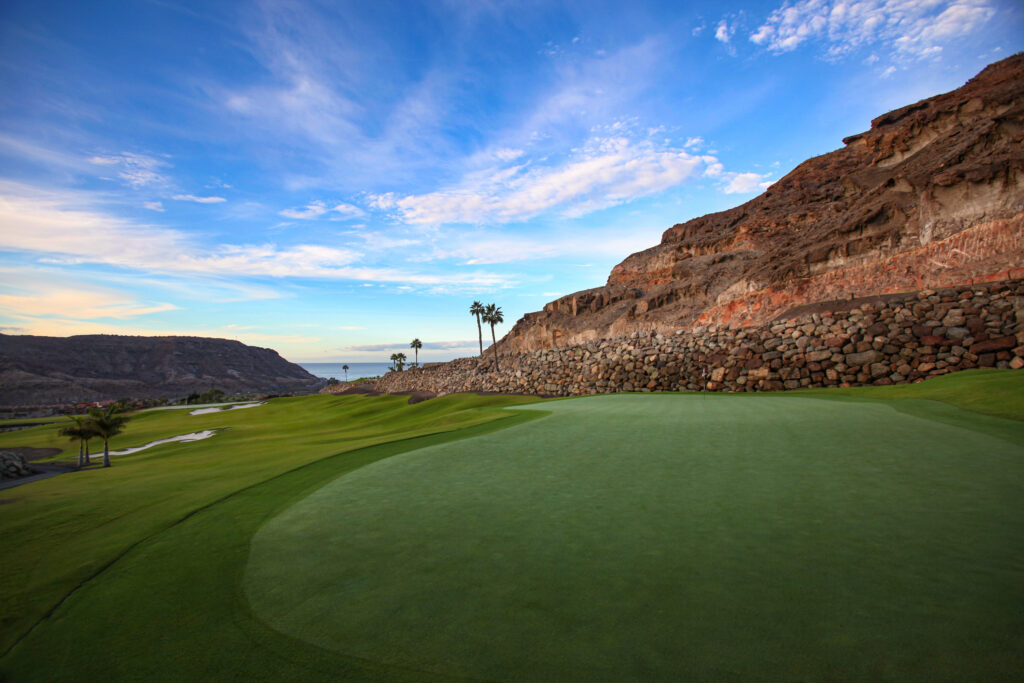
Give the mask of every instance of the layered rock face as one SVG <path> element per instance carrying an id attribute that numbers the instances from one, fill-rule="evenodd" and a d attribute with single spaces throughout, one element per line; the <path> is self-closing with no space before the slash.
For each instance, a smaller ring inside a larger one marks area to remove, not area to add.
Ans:
<path id="1" fill-rule="evenodd" d="M 489 355 L 484 360 L 467 358 L 426 368 L 386 374 L 377 384 L 378 391 L 393 392 L 424 390 L 440 394 L 470 391 L 489 391 L 560 396 L 639 391 L 769 391 L 804 388 L 908 383 L 956 371 L 981 367 L 1024 369 L 1024 281 L 1019 280 L 842 302 L 745 329 L 713 324 L 667 334 L 638 332 L 614 338 L 500 357 L 497 371 Z"/>
<path id="2" fill-rule="evenodd" d="M 137 398 L 185 395 L 217 388 L 229 393 L 270 393 L 302 391 L 316 386 L 320 380 L 300 367 L 285 360 L 275 350 L 248 346 L 233 340 L 191 337 L 144 337 L 101 335 L 86 335 L 63 338 L 0 334 L 0 405 L 69 403 L 81 400 L 111 400 L 127 396 Z"/>
<path id="3" fill-rule="evenodd" d="M 869 131 L 845 139 L 843 149 L 806 161 L 758 197 L 734 209 L 697 218 L 666 230 L 659 245 L 631 255 L 613 269 L 605 286 L 565 296 L 522 318 L 499 344 L 500 352 L 513 353 L 580 343 L 638 331 L 666 333 L 681 328 L 710 324 L 740 327 L 764 323 L 795 307 L 818 302 L 1022 277 L 1024 264 L 1024 54 L 1019 54 L 988 67 L 961 88 L 875 118 Z"/>

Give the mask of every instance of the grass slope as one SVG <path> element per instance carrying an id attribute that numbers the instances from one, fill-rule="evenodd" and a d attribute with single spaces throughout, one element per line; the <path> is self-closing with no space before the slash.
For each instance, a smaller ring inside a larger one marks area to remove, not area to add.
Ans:
<path id="1" fill-rule="evenodd" d="M 0 605 L 0 653 L 4 652 L 74 588 L 96 574 L 138 542 L 163 531 L 187 515 L 236 492 L 322 458 L 382 443 L 460 429 L 509 416 L 491 408 L 522 403 L 524 399 L 505 397 L 454 397 L 408 406 L 406 397 L 382 397 L 374 401 L 361 397 L 315 396 L 292 399 L 278 399 L 258 408 L 195 416 L 183 411 L 156 411 L 140 413 L 129 423 L 125 434 L 110 441 L 113 449 L 138 446 L 160 438 L 212 428 L 225 430 L 205 441 L 165 445 L 133 455 L 116 457 L 113 468 L 83 470 L 0 492 Z M 66 448 L 66 456 L 77 456 L 77 446 L 56 434 L 57 425 L 0 434 L 0 449 L 7 445 Z"/>
<path id="2" fill-rule="evenodd" d="M 889 386 L 813 389 L 788 392 L 793 395 L 840 396 L 869 398 L 875 400 L 917 399 L 942 402 L 972 412 L 1024 421 L 1024 372 L 990 369 L 978 369 L 948 374 L 919 383 Z"/>

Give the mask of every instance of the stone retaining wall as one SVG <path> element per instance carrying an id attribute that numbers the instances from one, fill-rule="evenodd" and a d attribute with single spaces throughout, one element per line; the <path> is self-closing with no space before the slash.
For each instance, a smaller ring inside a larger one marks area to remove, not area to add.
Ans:
<path id="1" fill-rule="evenodd" d="M 423 390 L 443 394 L 467 391 L 485 391 L 562 396 L 637 391 L 768 391 L 814 387 L 907 383 L 968 368 L 989 367 L 1024 368 L 1024 280 L 1015 280 L 823 305 L 821 312 L 747 328 L 733 329 L 721 326 L 700 327 L 668 335 L 640 333 L 573 346 L 500 356 L 497 371 L 488 353 L 485 359 L 467 358 L 425 368 L 389 373 L 376 383 L 378 391 L 391 392 Z"/>

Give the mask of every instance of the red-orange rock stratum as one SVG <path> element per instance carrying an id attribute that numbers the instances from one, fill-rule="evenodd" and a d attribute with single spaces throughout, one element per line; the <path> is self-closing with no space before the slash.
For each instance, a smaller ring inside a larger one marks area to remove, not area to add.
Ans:
<path id="1" fill-rule="evenodd" d="M 658 245 L 631 255 L 613 269 L 605 286 L 565 296 L 522 318 L 499 344 L 499 351 L 516 352 L 577 343 L 642 330 L 665 332 L 711 322 L 739 326 L 761 324 L 794 307 L 820 302 L 959 284 L 1024 277 L 1024 57 L 1024 52 L 990 66 L 957 90 L 898 109 L 873 120 L 870 131 L 844 139 L 845 147 L 806 161 L 753 200 L 730 210 L 703 216 L 669 228 Z"/>

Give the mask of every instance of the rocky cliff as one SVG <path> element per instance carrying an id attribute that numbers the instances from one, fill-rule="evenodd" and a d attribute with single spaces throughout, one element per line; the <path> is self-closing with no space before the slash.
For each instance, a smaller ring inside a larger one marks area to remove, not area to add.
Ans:
<path id="1" fill-rule="evenodd" d="M 873 120 L 869 131 L 846 138 L 844 148 L 804 162 L 758 197 L 734 209 L 697 218 L 666 230 L 660 244 L 630 256 L 613 269 L 605 286 L 565 296 L 520 319 L 498 346 L 499 352 L 512 353 L 585 342 L 638 331 L 662 332 L 711 323 L 737 327 L 762 324 L 793 308 L 818 302 L 1022 277 L 1024 251 L 1024 53 L 991 65 L 958 90 L 898 109 Z"/>
<path id="2" fill-rule="evenodd" d="M 148 337 L 97 335 L 72 336 L 67 338 L 5 335 L 0 334 L 0 405 L 67 403 L 82 400 L 106 400 L 128 397 L 180 396 L 217 388 L 229 393 L 272 393 L 302 391 L 316 386 L 320 380 L 298 366 L 285 360 L 275 350 L 248 346 L 233 340 L 192 337 Z"/>

